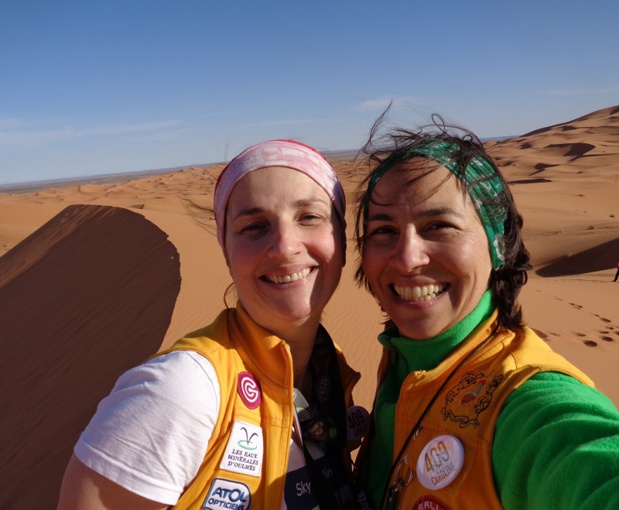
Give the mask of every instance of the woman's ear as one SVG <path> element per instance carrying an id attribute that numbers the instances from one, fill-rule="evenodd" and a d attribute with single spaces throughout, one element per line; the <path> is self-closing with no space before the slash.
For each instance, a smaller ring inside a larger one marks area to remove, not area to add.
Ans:
<path id="1" fill-rule="evenodd" d="M 223 253 L 226 264 L 228 268 L 228 270 L 231 276 L 232 276 L 232 272 L 229 258 L 226 250 L 224 249 L 223 248 Z"/>

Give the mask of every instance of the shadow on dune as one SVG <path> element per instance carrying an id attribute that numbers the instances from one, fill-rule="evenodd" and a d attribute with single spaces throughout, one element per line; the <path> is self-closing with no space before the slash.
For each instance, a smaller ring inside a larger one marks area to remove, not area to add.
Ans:
<path id="1" fill-rule="evenodd" d="M 64 210 L 0 259 L 0 346 L 2 350 L 0 361 L 0 409 L 0 452 L 0 509 L 55 508 L 63 474 L 74 444 L 95 411 L 97 403 L 110 391 L 120 374 L 143 361 L 158 350 L 168 328 L 180 286 L 179 255 L 165 233 L 138 213 L 112 207 L 73 205 Z"/>
<path id="2" fill-rule="evenodd" d="M 572 157 L 571 161 L 579 158 L 584 156 L 588 152 L 596 148 L 596 146 L 588 143 L 564 143 L 560 144 L 551 144 L 546 146 L 546 148 L 562 148 L 567 150 L 563 155 L 566 157 Z"/>
<path id="3" fill-rule="evenodd" d="M 542 183 L 553 182 L 549 179 L 541 178 L 530 178 L 528 179 L 521 179 L 509 181 L 508 182 L 509 185 L 522 184 L 537 184 Z"/>
<path id="4" fill-rule="evenodd" d="M 537 275 L 544 277 L 554 277 L 570 275 L 576 275 L 604 270 L 611 268 L 615 268 L 619 259 L 619 238 L 613 240 L 571 256 L 562 258 L 552 262 L 541 268 L 535 271 Z"/>
<path id="5" fill-rule="evenodd" d="M 558 164 L 553 164 L 537 163 L 534 168 L 535 168 L 536 172 L 535 172 L 531 175 L 534 175 L 544 171 L 548 168 L 559 166 Z"/>

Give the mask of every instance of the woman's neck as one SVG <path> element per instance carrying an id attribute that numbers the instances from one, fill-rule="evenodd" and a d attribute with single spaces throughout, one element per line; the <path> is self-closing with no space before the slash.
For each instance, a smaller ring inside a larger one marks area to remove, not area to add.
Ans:
<path id="1" fill-rule="evenodd" d="M 296 322 L 283 323 L 283 321 L 276 323 L 266 324 L 264 322 L 259 322 L 252 316 L 249 313 L 240 300 L 238 300 L 236 306 L 242 309 L 249 318 L 268 333 L 282 340 L 288 348 L 292 359 L 294 383 L 294 387 L 301 389 L 305 381 L 308 367 L 320 325 L 320 316 L 316 317 L 313 316 Z"/>
<path id="2" fill-rule="evenodd" d="M 379 341 L 396 355 L 399 361 L 399 370 L 406 374 L 412 371 L 433 369 L 458 345 L 466 339 L 473 329 L 490 316 L 493 310 L 493 302 L 491 292 L 486 291 L 473 311 L 461 321 L 448 330 L 432 338 L 423 340 L 412 339 L 399 336 L 399 332 L 395 326 L 386 330 L 383 334 L 379 335 Z"/>
<path id="3" fill-rule="evenodd" d="M 303 391 L 306 380 L 307 371 L 311 356 L 313 347 L 313 343 L 309 348 L 303 347 L 304 348 L 291 349 L 291 353 L 293 365 L 294 379 L 294 387 L 301 389 Z"/>
<path id="4" fill-rule="evenodd" d="M 306 378 L 306 373 L 311 357 L 315 342 L 319 324 L 317 321 L 309 321 L 302 324 L 296 324 L 287 329 L 278 328 L 278 331 L 270 330 L 270 331 L 285 342 L 289 347 L 293 365 L 294 381 L 294 386 L 301 389 Z"/>

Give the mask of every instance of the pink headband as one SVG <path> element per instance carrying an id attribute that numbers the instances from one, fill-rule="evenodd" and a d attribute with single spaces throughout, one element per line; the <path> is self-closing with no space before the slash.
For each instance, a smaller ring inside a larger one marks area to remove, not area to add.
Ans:
<path id="1" fill-rule="evenodd" d="M 267 167 L 287 167 L 301 172 L 307 175 L 323 188 L 333 203 L 341 224 L 345 230 L 345 197 L 344 192 L 335 172 L 331 166 L 321 154 L 312 148 L 299 142 L 288 140 L 273 140 L 260 143 L 250 147 L 234 158 L 223 170 L 216 183 L 214 198 L 214 210 L 219 244 L 224 247 L 225 214 L 228 201 L 234 187 L 242 177 L 255 170 Z"/>

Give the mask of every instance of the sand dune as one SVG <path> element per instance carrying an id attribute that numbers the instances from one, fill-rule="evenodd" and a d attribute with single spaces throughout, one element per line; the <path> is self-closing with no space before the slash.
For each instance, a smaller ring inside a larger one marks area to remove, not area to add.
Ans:
<path id="1" fill-rule="evenodd" d="M 146 359 L 158 349 L 168 328 L 180 286 L 179 256 L 164 232 L 141 216 L 126 209 L 97 206 L 72 205 L 67 208 L 0 259 L 0 326 L 3 355 L 0 359 L 0 403 L 5 411 L 0 419 L 0 481 L 0 509 L 54 508 L 63 472 L 77 438 L 92 416 L 100 399 L 107 395 L 120 374 Z"/>
<path id="2" fill-rule="evenodd" d="M 59 478 L 73 443 L 101 396 L 108 392 L 118 373 L 171 343 L 182 334 L 209 323 L 222 306 L 230 278 L 214 234 L 213 219 L 203 207 L 210 205 L 214 184 L 222 165 L 216 165 L 95 182 L 75 182 L 65 186 L 30 188 L 19 193 L 0 192 L 0 296 L 4 390 L 1 398 L 8 415 L 0 420 L 4 454 L 0 467 L 0 508 L 53 508 Z M 535 266 L 521 297 L 526 321 L 557 350 L 588 373 L 600 388 L 619 405 L 619 311 L 619 284 L 611 283 L 619 256 L 619 107 L 615 106 L 557 125 L 546 127 L 512 139 L 488 143 L 488 149 L 504 171 L 525 220 L 524 236 Z M 364 375 L 355 393 L 356 401 L 370 408 L 375 384 L 375 366 L 380 351 L 374 336 L 381 330 L 381 314 L 372 297 L 352 283 L 358 257 L 351 241 L 342 282 L 325 312 L 324 322 L 355 368 Z M 343 182 L 349 202 L 354 204 L 355 186 L 364 177 L 358 163 L 334 158 L 334 165 Z M 353 234 L 353 208 L 348 209 L 349 237 Z"/>

